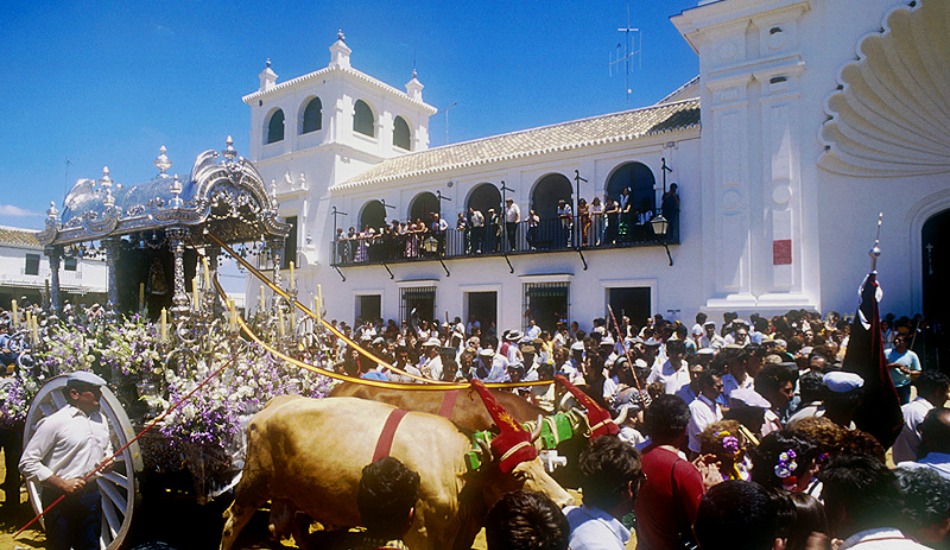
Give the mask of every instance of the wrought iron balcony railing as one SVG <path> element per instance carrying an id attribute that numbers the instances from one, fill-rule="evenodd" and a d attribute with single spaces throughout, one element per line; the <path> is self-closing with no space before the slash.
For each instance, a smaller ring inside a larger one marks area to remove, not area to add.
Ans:
<path id="1" fill-rule="evenodd" d="M 570 251 L 580 249 L 591 250 L 679 244 L 678 217 L 669 220 L 666 236 L 657 236 L 648 220 L 641 223 L 633 216 L 618 215 L 616 219 L 601 217 L 575 217 L 544 219 L 536 223 L 524 222 L 509 225 L 504 223 L 494 225 L 487 221 L 483 227 L 451 228 L 443 233 L 431 230 L 394 234 L 391 227 L 370 235 L 359 235 L 338 239 L 332 243 L 333 258 L 332 265 L 336 267 L 498 255 L 533 254 Z"/>

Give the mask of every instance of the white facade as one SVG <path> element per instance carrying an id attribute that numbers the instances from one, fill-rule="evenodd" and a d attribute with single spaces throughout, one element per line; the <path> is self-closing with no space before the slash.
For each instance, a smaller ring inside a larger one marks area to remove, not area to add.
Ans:
<path id="1" fill-rule="evenodd" d="M 49 263 L 42 246 L 37 240 L 35 231 L 9 227 L 0 227 L 0 307 L 9 308 L 11 300 L 19 300 L 25 296 L 34 303 L 42 303 L 42 297 L 46 292 L 46 286 L 51 277 Z M 75 260 L 61 261 L 60 278 L 62 298 L 73 302 L 88 303 L 105 298 L 107 270 L 104 261 L 85 258 L 75 258 Z"/>
<path id="2" fill-rule="evenodd" d="M 690 320 L 698 310 L 773 313 L 795 308 L 850 311 L 856 306 L 855 289 L 871 264 L 866 252 L 874 240 L 879 211 L 884 214 L 879 271 L 886 293 L 884 310 L 907 315 L 925 308 L 926 245 L 921 234 L 926 220 L 950 207 L 950 123 L 948 26 L 950 4 L 938 0 L 722 0 L 704 3 L 671 19 L 700 57 L 700 80 L 656 106 L 428 150 L 428 118 L 436 111 L 421 101 L 421 84 L 413 77 L 403 93 L 349 67 L 349 47 L 341 40 L 332 46 L 330 66 L 279 85 L 269 67 L 261 76 L 261 90 L 243 98 L 251 107 L 251 155 L 267 181 L 275 180 L 282 216 L 298 216 L 298 260 L 304 297 L 321 282 L 328 316 L 351 322 L 360 312 L 360 296 L 379 296 L 383 319 L 400 319 L 403 289 L 434 286 L 436 316 L 468 317 L 471 293 L 497 292 L 497 321 L 500 328 L 522 327 L 525 284 L 551 282 L 569 284 L 569 318 L 584 324 L 605 314 L 610 288 L 649 288 L 649 311 Z M 503 256 L 447 259 L 450 276 L 434 260 L 341 268 L 346 281 L 331 269 L 332 208 L 349 214 L 336 220 L 338 227 L 357 226 L 361 210 L 374 199 L 395 206 L 385 217 L 405 220 L 413 200 L 426 191 L 446 197 L 441 213 L 452 225 L 479 184 L 505 185 L 525 213 L 531 206 L 535 187 L 546 175 L 582 176 L 579 197 L 603 196 L 613 171 L 627 163 L 640 162 L 652 171 L 659 200 L 663 158 L 673 169 L 666 178 L 679 184 L 682 201 L 680 244 L 672 246 L 673 267 L 660 246 L 571 251 L 526 254 Z M 676 124 L 629 132 L 609 126 L 616 119 L 633 125 L 698 96 L 703 125 Z M 322 99 L 324 123 L 319 133 L 300 135 L 301 108 L 315 95 Z M 375 138 L 352 132 L 355 100 L 364 99 L 374 114 Z M 283 141 L 266 144 L 269 118 L 278 107 L 287 115 Z M 408 121 L 412 136 L 411 152 L 392 145 L 394 117 Z M 533 149 L 524 142 L 561 131 L 568 134 L 557 147 Z M 583 133 L 597 124 L 605 127 L 602 140 Z"/>

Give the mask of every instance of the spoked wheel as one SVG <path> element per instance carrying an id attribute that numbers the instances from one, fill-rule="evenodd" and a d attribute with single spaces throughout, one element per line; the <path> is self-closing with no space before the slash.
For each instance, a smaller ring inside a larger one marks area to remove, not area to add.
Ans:
<path id="1" fill-rule="evenodd" d="M 101 524 L 100 545 L 101 549 L 118 549 L 125 539 L 131 526 L 134 510 L 139 503 L 139 489 L 136 477 L 143 471 L 143 462 L 138 443 L 134 443 L 115 458 L 115 464 L 111 471 L 96 478 L 101 495 L 102 520 Z M 64 391 L 68 375 L 59 375 L 48 380 L 40 389 L 33 401 L 27 416 L 24 434 L 24 447 L 34 434 L 39 421 L 66 406 L 68 401 Z M 130 421 L 117 398 L 107 387 L 103 387 L 100 402 L 100 411 L 109 420 L 113 449 L 117 450 L 127 444 L 135 435 Z M 27 480 L 27 486 L 30 502 L 37 515 L 42 511 L 41 494 L 42 488 L 40 484 Z"/>

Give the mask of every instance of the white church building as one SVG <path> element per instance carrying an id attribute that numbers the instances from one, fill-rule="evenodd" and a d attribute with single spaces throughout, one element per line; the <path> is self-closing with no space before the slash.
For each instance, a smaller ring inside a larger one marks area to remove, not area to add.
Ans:
<path id="1" fill-rule="evenodd" d="M 328 317 L 351 322 L 358 318 L 406 319 L 413 309 L 422 318 L 471 317 L 505 328 L 523 327 L 529 316 L 548 328 L 558 319 L 576 320 L 583 326 L 607 313 L 607 305 L 639 322 L 653 312 L 688 320 L 698 311 L 770 314 L 799 308 L 853 312 L 858 284 L 871 265 L 867 253 L 875 239 L 879 212 L 884 212 L 878 268 L 885 291 L 883 311 L 937 317 L 950 306 L 950 293 L 934 283 L 950 276 L 950 261 L 942 250 L 950 238 L 950 3 L 943 0 L 708 0 L 670 19 L 699 56 L 700 75 L 655 105 L 429 149 L 429 119 L 437 111 L 423 100 L 423 86 L 414 74 L 402 91 L 354 68 L 350 48 L 342 36 L 331 46 L 328 66 L 283 82 L 269 66 L 260 74 L 260 89 L 243 97 L 251 112 L 251 160 L 274 187 L 282 217 L 297 229 L 288 241 L 285 261 L 295 261 L 302 298 L 321 286 Z M 410 219 L 430 224 L 436 212 L 450 225 L 445 235 L 385 237 L 379 228 Z M 578 201 L 596 198 L 630 202 L 630 213 L 604 217 L 606 224 L 578 216 Z M 663 209 L 665 190 L 676 182 L 681 206 L 661 213 L 671 223 L 665 234 L 645 219 Z M 508 198 L 520 207 L 522 221 L 509 239 L 502 206 Z M 455 230 L 460 213 L 471 224 L 470 207 L 488 217 L 485 229 Z M 335 241 L 336 232 L 363 231 L 369 225 L 374 240 Z M 487 209 L 502 215 L 496 238 Z M 527 220 L 531 209 L 540 217 L 536 229 Z M 257 295 L 256 281 L 249 281 L 248 296 Z"/>

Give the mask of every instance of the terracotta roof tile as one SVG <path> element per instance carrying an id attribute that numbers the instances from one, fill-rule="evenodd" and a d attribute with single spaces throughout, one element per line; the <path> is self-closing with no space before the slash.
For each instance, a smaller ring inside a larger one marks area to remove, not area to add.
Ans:
<path id="1" fill-rule="evenodd" d="M 696 98 L 687 100 L 534 128 L 431 149 L 389 159 L 351 179 L 331 187 L 332 192 L 373 184 L 399 180 L 480 165 L 615 142 L 634 140 L 646 136 L 695 127 L 700 124 L 700 102 Z"/>

